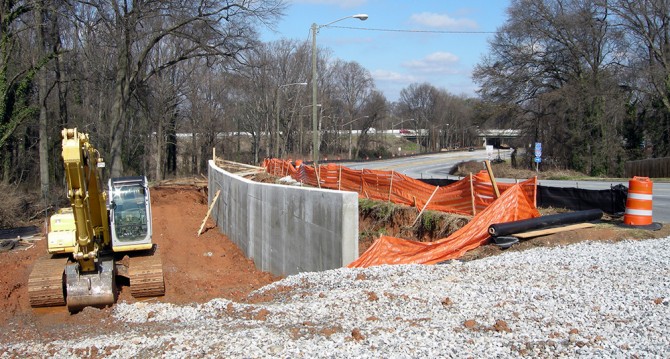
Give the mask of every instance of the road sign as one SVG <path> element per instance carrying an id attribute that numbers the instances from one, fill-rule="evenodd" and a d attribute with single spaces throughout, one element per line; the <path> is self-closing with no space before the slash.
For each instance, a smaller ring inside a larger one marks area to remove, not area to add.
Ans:
<path id="1" fill-rule="evenodd" d="M 541 142 L 536 142 L 535 145 L 535 150 L 538 151 L 538 150 L 540 151 L 542 150 L 542 146 Z"/>
<path id="2" fill-rule="evenodd" d="M 541 162 L 541 158 L 536 156 L 534 159 L 535 163 L 539 163 Z"/>

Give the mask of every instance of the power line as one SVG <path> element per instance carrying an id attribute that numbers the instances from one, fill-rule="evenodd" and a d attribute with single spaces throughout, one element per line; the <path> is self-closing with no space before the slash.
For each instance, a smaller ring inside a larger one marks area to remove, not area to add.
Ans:
<path id="1" fill-rule="evenodd" d="M 346 29 L 361 30 L 371 31 L 390 32 L 415 33 L 427 33 L 450 34 L 494 34 L 497 32 L 491 31 L 463 31 L 441 30 L 425 30 L 403 29 L 394 29 L 372 28 L 366 28 L 358 27 L 330 25 L 326 27 Z"/>

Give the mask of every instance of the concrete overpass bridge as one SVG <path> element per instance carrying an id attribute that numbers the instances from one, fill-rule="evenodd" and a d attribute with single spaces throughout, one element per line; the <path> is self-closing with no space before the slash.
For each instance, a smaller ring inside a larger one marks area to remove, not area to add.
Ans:
<path id="1" fill-rule="evenodd" d="M 470 136 L 478 138 L 480 140 L 475 141 L 475 147 L 483 147 L 486 145 L 493 145 L 496 149 L 509 143 L 511 139 L 521 137 L 522 133 L 521 130 L 513 129 L 477 129 L 471 132 L 470 131 Z M 424 129 L 419 129 L 421 130 L 402 133 L 398 133 L 399 137 L 404 138 L 412 142 L 418 142 L 423 146 L 427 146 L 428 130 Z M 465 145 L 469 145 L 467 142 Z"/>

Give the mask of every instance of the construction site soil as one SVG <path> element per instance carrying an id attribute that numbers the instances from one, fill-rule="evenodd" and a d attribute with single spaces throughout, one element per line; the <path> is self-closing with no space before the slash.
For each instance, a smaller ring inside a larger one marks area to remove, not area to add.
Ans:
<path id="1" fill-rule="evenodd" d="M 154 230 L 154 242 L 158 245 L 163 261 L 166 289 L 166 296 L 141 300 L 180 304 L 203 303 L 215 298 L 225 298 L 239 302 L 256 303 L 271 299 L 248 295 L 253 291 L 281 278 L 256 269 L 252 260 L 248 259 L 227 237 L 219 232 L 210 218 L 201 237 L 196 235 L 208 209 L 206 188 L 195 186 L 165 186 L 152 188 L 152 206 Z M 118 326 L 128 325 L 114 321 L 111 308 L 99 309 L 87 308 L 77 314 L 70 314 L 65 307 L 31 309 L 29 305 L 27 283 L 34 261 L 46 254 L 46 240 L 35 240 L 33 246 L 0 253 L 0 340 L 0 344 L 38 338 L 42 340 L 77 337 L 83 333 L 114 332 Z M 670 236 L 670 226 L 665 226 L 659 231 L 653 231 L 623 229 L 616 226 L 616 220 L 609 220 L 592 228 L 560 233 L 527 240 L 515 245 L 506 251 L 524 250 L 530 247 L 564 245 L 586 240 L 602 240 L 613 241 L 635 238 L 660 238 Z M 370 233 L 396 235 L 402 233 L 404 238 L 423 240 L 430 240 L 424 231 L 417 233 L 395 222 L 384 231 L 385 221 L 374 220 L 371 216 L 362 214 L 360 224 L 361 241 L 359 249 L 362 253 L 375 239 Z M 485 245 L 467 253 L 462 259 L 470 260 L 498 254 L 504 251 L 493 245 Z M 138 301 L 130 295 L 128 287 L 122 287 L 117 301 L 130 303 Z M 412 216 L 405 214 L 401 216 L 412 222 Z M 445 231 L 438 231 L 434 235 L 442 235 Z"/>

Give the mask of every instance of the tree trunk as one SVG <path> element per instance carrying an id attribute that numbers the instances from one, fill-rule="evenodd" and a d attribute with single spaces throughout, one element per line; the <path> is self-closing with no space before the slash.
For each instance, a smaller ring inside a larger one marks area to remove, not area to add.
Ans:
<path id="1" fill-rule="evenodd" d="M 156 160 L 155 167 L 156 165 L 155 178 L 156 181 L 161 181 L 163 178 L 163 150 L 165 147 L 164 135 L 163 134 L 162 116 L 159 116 L 159 123 L 157 124 L 156 135 Z"/>
<path id="2" fill-rule="evenodd" d="M 166 146 L 167 156 L 167 169 L 166 173 L 172 175 L 176 175 L 177 165 L 177 139 L 176 135 L 177 119 L 177 114 L 175 113 L 170 119 L 170 123 L 167 129 L 166 134 L 167 142 Z"/>
<path id="3" fill-rule="evenodd" d="M 118 68 L 116 72 L 116 82 L 114 92 L 114 99 L 111 116 L 110 137 L 110 145 L 111 177 L 118 177 L 123 175 L 124 169 L 122 158 L 122 149 L 123 139 L 125 132 L 125 127 L 127 111 L 126 106 L 130 87 L 128 80 L 129 64 L 126 55 L 126 49 L 123 49 L 119 55 Z"/>
<path id="4" fill-rule="evenodd" d="M 47 106 L 46 102 L 47 98 L 47 72 L 46 68 L 42 68 L 39 72 L 38 77 L 38 93 L 39 115 L 38 125 L 39 141 L 39 158 L 40 186 L 42 198 L 46 198 L 49 192 L 50 183 L 49 168 L 49 149 L 48 129 Z M 38 37 L 38 57 L 43 58 L 48 50 L 48 44 L 46 40 L 44 19 L 46 10 L 42 2 L 35 12 L 35 20 L 38 27 L 37 35 Z"/>
<path id="5" fill-rule="evenodd" d="M 191 147 L 191 174 L 196 174 L 197 172 L 198 158 L 197 135 L 195 128 L 195 121 L 192 120 L 191 127 L 192 125 Z"/>

